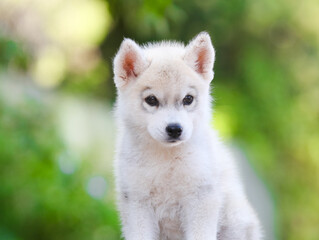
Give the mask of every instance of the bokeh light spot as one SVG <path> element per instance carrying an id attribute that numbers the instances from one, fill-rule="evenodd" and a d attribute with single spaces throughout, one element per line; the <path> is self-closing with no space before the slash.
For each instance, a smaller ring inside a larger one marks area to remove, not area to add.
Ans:
<path id="1" fill-rule="evenodd" d="M 64 53 L 59 49 L 55 47 L 47 47 L 40 52 L 38 58 L 35 63 L 32 71 L 34 76 L 35 80 L 40 86 L 49 88 L 57 86 L 63 79 L 66 69 L 66 61 Z"/>
<path id="2" fill-rule="evenodd" d="M 94 176 L 89 179 L 87 185 L 87 192 L 92 198 L 99 199 L 103 198 L 106 193 L 107 187 L 107 183 L 104 177 L 100 176 Z"/>

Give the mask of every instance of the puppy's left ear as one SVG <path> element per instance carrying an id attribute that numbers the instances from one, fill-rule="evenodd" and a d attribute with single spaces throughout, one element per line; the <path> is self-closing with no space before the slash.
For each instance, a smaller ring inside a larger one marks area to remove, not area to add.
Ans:
<path id="1" fill-rule="evenodd" d="M 213 67 L 215 59 L 215 51 L 212 45 L 211 38 L 207 32 L 201 32 L 192 40 L 190 42 L 186 47 L 185 52 L 184 59 L 188 65 L 192 68 L 206 80 L 211 81 L 214 76 Z"/>

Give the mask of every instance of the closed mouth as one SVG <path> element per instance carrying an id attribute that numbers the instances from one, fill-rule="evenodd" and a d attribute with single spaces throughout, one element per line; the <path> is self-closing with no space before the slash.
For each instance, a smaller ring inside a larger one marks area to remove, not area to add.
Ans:
<path id="1" fill-rule="evenodd" d="M 169 143 L 175 143 L 181 141 L 181 139 L 180 138 L 174 139 L 176 138 L 172 139 L 174 138 L 170 138 L 166 141 Z"/>

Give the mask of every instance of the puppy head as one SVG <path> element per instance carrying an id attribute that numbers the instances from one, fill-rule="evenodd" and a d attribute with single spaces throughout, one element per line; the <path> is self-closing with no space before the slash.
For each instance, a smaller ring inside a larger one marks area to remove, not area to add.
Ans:
<path id="1" fill-rule="evenodd" d="M 215 55 L 214 51 L 209 35 L 204 32 L 197 35 L 185 48 L 182 44 L 176 43 L 160 43 L 141 47 L 133 41 L 129 39 L 124 40 L 114 60 L 114 80 L 118 90 L 117 109 L 118 118 L 123 122 L 125 126 L 136 132 L 137 137 L 150 137 L 159 142 L 168 146 L 174 146 L 189 140 L 196 132 L 200 131 L 200 126 L 209 121 L 210 109 L 209 84 L 213 77 L 213 67 Z"/>

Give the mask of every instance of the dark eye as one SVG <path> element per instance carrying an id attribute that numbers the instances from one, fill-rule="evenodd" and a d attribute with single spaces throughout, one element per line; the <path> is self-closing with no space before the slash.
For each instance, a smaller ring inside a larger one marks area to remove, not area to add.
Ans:
<path id="1" fill-rule="evenodd" d="M 193 99 L 193 96 L 189 95 L 186 95 L 183 100 L 183 105 L 191 105 L 193 101 L 194 97 Z"/>
<path id="2" fill-rule="evenodd" d="M 151 106 L 158 106 L 159 104 L 159 102 L 155 96 L 151 95 L 147 97 L 146 96 L 145 101 L 146 103 Z"/>

